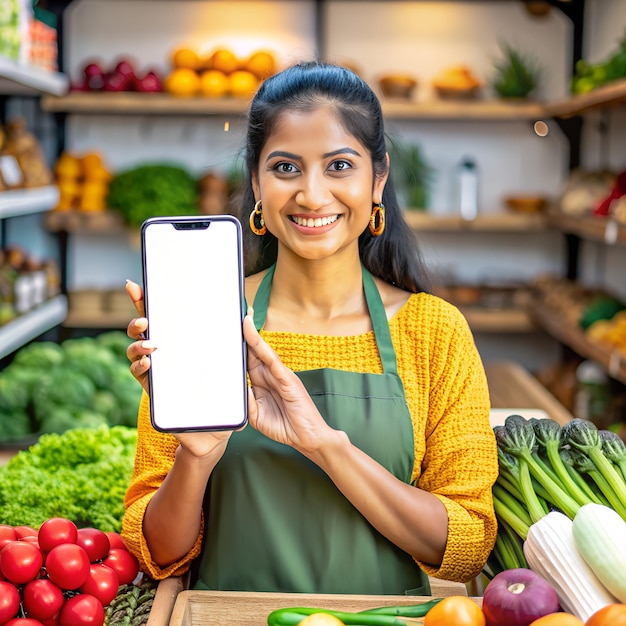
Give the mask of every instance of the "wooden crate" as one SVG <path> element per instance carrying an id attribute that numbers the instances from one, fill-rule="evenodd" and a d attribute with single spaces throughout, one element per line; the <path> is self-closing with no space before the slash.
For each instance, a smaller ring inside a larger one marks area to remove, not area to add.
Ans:
<path id="1" fill-rule="evenodd" d="M 267 616 L 272 610 L 293 606 L 307 606 L 338 610 L 355 611 L 386 605 L 412 604 L 429 601 L 434 597 L 443 597 L 453 595 L 467 595 L 467 587 L 460 583 L 431 579 L 433 597 L 380 595 L 376 596 L 338 594 L 334 595 L 234 592 L 186 590 L 183 578 L 170 578 L 160 582 L 150 614 L 147 626 L 229 626 L 233 625 L 266 626 Z M 481 604 L 481 598 L 473 598 L 477 603 Z"/>
<path id="2" fill-rule="evenodd" d="M 267 626 L 267 617 L 275 609 L 300 606 L 354 612 L 381 606 L 407 605 L 430 601 L 433 597 L 384 595 L 376 596 L 332 594 L 295 594 L 243 592 L 193 591 L 189 590 L 179 593 L 168 626 Z M 419 623 L 424 620 L 414 618 L 406 623 Z M 476 601 L 480 604 L 481 600 L 477 597 Z"/>

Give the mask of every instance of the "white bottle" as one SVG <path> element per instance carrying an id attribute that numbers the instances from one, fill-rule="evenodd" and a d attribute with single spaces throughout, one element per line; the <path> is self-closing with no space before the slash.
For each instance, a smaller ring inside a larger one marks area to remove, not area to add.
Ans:
<path id="1" fill-rule="evenodd" d="M 472 220 L 476 218 L 478 213 L 478 169 L 474 160 L 469 157 L 464 157 L 458 166 L 459 186 L 459 205 L 461 217 L 466 220 Z"/>

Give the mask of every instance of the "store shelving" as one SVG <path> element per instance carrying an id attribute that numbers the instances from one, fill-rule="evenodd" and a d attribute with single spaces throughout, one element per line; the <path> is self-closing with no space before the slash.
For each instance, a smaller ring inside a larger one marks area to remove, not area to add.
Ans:
<path id="1" fill-rule="evenodd" d="M 67 298 L 63 295 L 57 295 L 0 327 L 0 358 L 4 358 L 25 344 L 58 325 L 64 320 L 67 314 Z M 17 63 L 0 57 L 0 93 L 4 96 L 40 96 L 44 94 L 60 96 L 68 92 L 70 79 L 62 73 L 49 71 L 39 68 Z M 0 226 L 4 226 L 4 220 L 22 216 L 50 211 L 58 202 L 59 192 L 55 184 L 44 187 L 12 190 L 0 192 Z"/>
<path id="2" fill-rule="evenodd" d="M 69 90 L 69 79 L 64 74 L 22 64 L 0 57 L 0 93 L 10 95 L 33 95 L 48 94 L 56 96 L 63 96 Z"/>
<path id="3" fill-rule="evenodd" d="M 552 213 L 547 216 L 547 221 L 550 226 L 558 229 L 565 233 L 572 234 L 593 241 L 602 242 L 608 245 L 626 245 L 626 224 L 621 224 L 615 220 L 604 216 L 571 216 L 561 213 Z"/>
<path id="4" fill-rule="evenodd" d="M 455 120 L 494 121 L 539 120 L 553 117 L 567 118 L 601 108 L 626 102 L 626 78 L 600 87 L 588 93 L 570 96 L 554 101 L 509 101 L 497 99 L 480 99 L 465 101 L 437 99 L 418 101 L 383 99 L 382 104 L 385 116 L 392 119 L 433 120 L 451 121 Z M 106 92 L 75 92 L 47 95 L 42 98 L 42 109 L 52 112 L 79 113 L 88 114 L 197 115 L 201 116 L 237 114 L 245 114 L 249 101 L 244 98 L 219 98 L 201 97 L 183 98 L 164 93 Z"/>
<path id="5" fill-rule="evenodd" d="M 546 228 L 546 219 L 544 213 L 526 213 L 504 212 L 479 214 L 475 219 L 467 220 L 457 214 L 445 215 L 439 215 L 417 210 L 406 210 L 404 214 L 405 219 L 412 228 L 419 232 L 462 232 L 466 231 L 483 232 L 527 232 L 543 230 Z"/>
<path id="6" fill-rule="evenodd" d="M 67 298 L 63 295 L 58 295 L 35 308 L 0 327 L 0 358 L 3 358 L 16 350 L 24 344 L 63 322 L 67 314 Z"/>
<path id="7" fill-rule="evenodd" d="M 568 323 L 553 309 L 541 302 L 536 302 L 529 309 L 530 316 L 537 324 L 552 336 L 584 358 L 593 360 L 602 366 L 610 376 L 626 385 L 626 355 L 615 348 L 601 343 L 587 337 L 583 330 Z"/>
<path id="8" fill-rule="evenodd" d="M 552 117 L 557 117 L 566 118 L 609 106 L 623 104 L 626 100 L 626 79 L 621 79 L 597 88 L 587 93 L 575 95 L 551 102 L 545 105 L 545 113 Z"/>
<path id="9" fill-rule="evenodd" d="M 19 189 L 0 192 L 0 219 L 10 218 L 47 211 L 54 207 L 58 201 L 59 195 L 58 187 L 54 185 L 27 189 Z"/>

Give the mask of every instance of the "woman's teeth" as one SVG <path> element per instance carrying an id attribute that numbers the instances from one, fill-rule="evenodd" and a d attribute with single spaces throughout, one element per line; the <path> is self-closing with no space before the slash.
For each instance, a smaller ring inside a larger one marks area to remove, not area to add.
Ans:
<path id="1" fill-rule="evenodd" d="M 296 216 L 292 216 L 292 219 L 297 225 L 312 228 L 318 227 L 325 226 L 332 223 L 336 221 L 339 217 L 338 215 L 332 215 L 334 216 L 311 218 L 303 218 Z"/>

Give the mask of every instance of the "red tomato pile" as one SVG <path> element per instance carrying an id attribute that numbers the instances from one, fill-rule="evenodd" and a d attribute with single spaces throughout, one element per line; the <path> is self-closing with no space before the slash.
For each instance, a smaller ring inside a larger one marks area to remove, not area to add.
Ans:
<path id="1" fill-rule="evenodd" d="M 77 528 L 73 521 L 63 518 L 50 518 L 43 523 L 37 532 L 33 527 L 0 525 L 0 626 L 102 626 L 104 622 L 104 609 L 116 597 L 119 586 L 133 582 L 138 575 L 139 567 L 137 559 L 129 552 L 118 533 L 106 532 L 93 528 Z"/>

